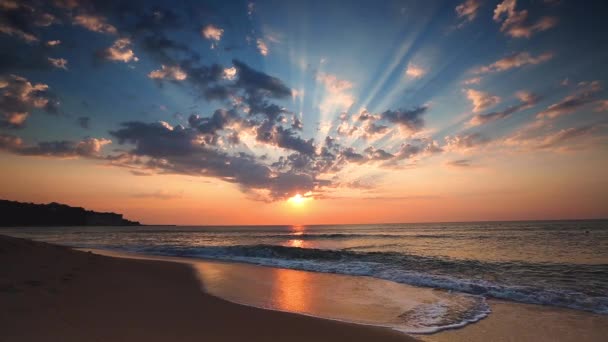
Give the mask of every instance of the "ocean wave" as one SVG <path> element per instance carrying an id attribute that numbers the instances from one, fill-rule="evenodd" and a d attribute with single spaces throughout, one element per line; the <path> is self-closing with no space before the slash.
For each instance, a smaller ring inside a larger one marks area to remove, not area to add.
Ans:
<path id="1" fill-rule="evenodd" d="M 526 303 L 558 306 L 608 315 L 608 265 L 539 264 L 516 262 L 485 262 L 470 260 L 457 260 L 428 257 L 392 252 L 359 252 L 351 251 L 298 248 L 272 245 L 240 245 L 220 247 L 145 247 L 133 250 L 143 253 L 233 261 L 268 266 L 319 272 L 373 277 L 411 285 L 436 288 Z M 585 284 L 584 288 L 576 284 Z"/>

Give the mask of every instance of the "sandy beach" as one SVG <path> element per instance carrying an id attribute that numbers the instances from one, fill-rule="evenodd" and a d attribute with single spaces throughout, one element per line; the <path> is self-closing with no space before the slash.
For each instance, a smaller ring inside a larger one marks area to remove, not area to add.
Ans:
<path id="1" fill-rule="evenodd" d="M 293 314 L 258 309 L 231 303 L 204 293 L 192 270 L 188 265 L 161 261 L 120 259 L 93 254 L 55 245 L 4 236 L 0 236 L 0 329 L 0 342 L 25 341 L 262 341 L 278 340 L 305 341 L 415 341 L 410 337 L 392 330 L 338 322 Z"/>

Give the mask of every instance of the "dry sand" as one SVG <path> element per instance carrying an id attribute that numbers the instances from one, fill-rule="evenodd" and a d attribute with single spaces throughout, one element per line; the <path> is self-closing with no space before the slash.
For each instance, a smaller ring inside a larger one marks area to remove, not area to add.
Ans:
<path id="1" fill-rule="evenodd" d="M 113 258 L 75 250 L 65 247 L 9 237 L 0 236 L 0 342 L 35 341 L 79 341 L 198 341 L 416 341 L 412 338 L 393 330 L 344 323 L 287 313 L 264 310 L 231 303 L 204 293 L 191 268 L 187 265 L 169 262 Z"/>

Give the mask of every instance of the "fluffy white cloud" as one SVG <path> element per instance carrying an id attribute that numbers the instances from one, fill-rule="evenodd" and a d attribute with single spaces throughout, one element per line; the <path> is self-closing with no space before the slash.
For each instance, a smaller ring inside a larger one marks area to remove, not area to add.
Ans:
<path id="1" fill-rule="evenodd" d="M 529 38 L 536 32 L 545 31 L 557 25 L 558 19 L 554 17 L 545 16 L 540 18 L 534 23 L 528 24 L 528 11 L 526 10 L 517 11 L 516 8 L 517 4 L 517 0 L 505 0 L 498 4 L 494 11 L 493 19 L 497 22 L 502 22 L 501 31 L 514 38 Z"/>
<path id="2" fill-rule="evenodd" d="M 73 24 L 81 26 L 91 31 L 108 34 L 117 34 L 117 29 L 112 25 L 107 23 L 105 17 L 97 15 L 84 14 L 80 14 L 73 17 Z"/>
<path id="3" fill-rule="evenodd" d="M 475 113 L 483 111 L 500 103 L 501 99 L 500 97 L 489 94 L 489 93 L 472 89 L 468 89 L 466 92 L 467 97 L 471 102 L 473 106 L 473 112 Z"/>
<path id="4" fill-rule="evenodd" d="M 154 70 L 148 74 L 148 77 L 154 79 L 165 79 L 181 81 L 187 79 L 187 74 L 178 66 L 169 66 L 161 65 L 161 69 Z"/>
<path id="5" fill-rule="evenodd" d="M 421 67 L 410 62 L 407 67 L 405 72 L 406 76 L 410 78 L 417 79 L 422 77 L 426 74 L 426 70 Z"/>
<path id="6" fill-rule="evenodd" d="M 131 47 L 131 40 L 128 38 L 120 38 L 115 41 L 112 46 L 104 50 L 102 50 L 101 54 L 102 58 L 112 61 L 118 61 L 127 63 L 133 61 L 137 62 L 139 59 L 135 55 Z"/>

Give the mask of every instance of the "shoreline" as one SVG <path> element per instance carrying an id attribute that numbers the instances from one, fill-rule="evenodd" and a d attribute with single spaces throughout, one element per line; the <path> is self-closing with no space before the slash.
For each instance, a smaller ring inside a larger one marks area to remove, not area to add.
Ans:
<path id="1" fill-rule="evenodd" d="M 463 326 L 444 329 L 433 333 L 411 333 L 399 332 L 426 342 L 455 342 L 508 341 L 533 341 L 546 342 L 561 341 L 574 342 L 582 341 L 597 342 L 604 341 L 604 337 L 608 335 L 608 316 L 578 310 L 542 305 L 521 303 L 489 298 L 487 298 L 491 311 L 487 316 L 474 322 L 468 323 Z M 345 277 L 340 275 L 308 271 L 301 271 L 222 260 L 152 255 L 129 252 L 102 250 L 92 250 L 104 253 L 110 253 L 118 257 L 159 260 L 190 264 L 194 267 L 203 267 L 207 268 L 213 265 L 220 265 L 231 273 L 241 273 L 244 268 L 252 270 L 243 278 L 249 280 L 262 277 L 265 270 L 284 270 L 314 274 L 318 276 Z M 215 295 L 237 304 L 267 310 L 290 313 L 292 312 L 271 308 L 265 308 L 249 303 L 236 302 L 219 295 Z M 339 322 L 349 322 L 344 320 L 328 318 L 321 318 Z M 373 324 L 356 323 L 363 326 L 381 327 Z M 301 313 L 294 313 L 306 317 L 320 317 Z M 242 283 L 238 283 L 237 289 L 242 289 Z M 385 328 L 401 331 L 391 326 Z M 371 278 L 378 282 L 383 280 Z"/>
<path id="2" fill-rule="evenodd" d="M 0 273 L 0 306 L 4 307 L 0 315 L 0 341 L 168 341 L 198 341 L 202 340 L 223 341 L 263 341 L 288 339 L 296 341 L 366 341 L 371 340 L 394 341 L 416 341 L 416 339 L 395 330 L 329 320 L 291 313 L 268 310 L 233 303 L 203 292 L 199 281 L 191 268 L 183 264 L 153 260 L 140 260 L 111 257 L 80 251 L 67 247 L 0 235 L 0 264 L 7 265 Z"/>
<path id="3" fill-rule="evenodd" d="M 120 251 L 115 250 L 91 248 L 74 248 L 77 250 L 94 253 L 100 255 L 118 258 L 141 260 L 148 260 L 170 262 L 181 264 L 185 264 L 193 268 L 200 283 L 203 291 L 213 296 L 232 303 L 263 310 L 267 310 L 321 319 L 338 322 L 393 330 L 410 337 L 434 335 L 444 331 L 453 330 L 457 330 L 485 319 L 491 312 L 491 310 L 481 316 L 446 327 L 442 327 L 437 330 L 425 332 L 414 332 L 404 331 L 397 327 L 385 324 L 375 323 L 356 322 L 341 318 L 326 317 L 309 313 L 291 311 L 284 309 L 260 306 L 242 301 L 228 299 L 219 294 L 215 294 L 205 290 L 205 281 L 200 268 L 210 265 L 225 265 L 229 268 L 241 267 L 258 270 L 284 270 L 290 272 L 299 272 L 316 274 L 321 276 L 359 278 L 368 279 L 375 282 L 391 282 L 388 280 L 375 278 L 368 276 L 356 276 L 328 273 L 317 271 L 308 271 L 254 264 L 230 260 L 226 260 L 207 258 L 201 258 L 169 256 Z M 398 285 L 427 290 L 434 290 L 444 292 L 449 292 L 442 289 L 436 289 L 403 284 Z"/>

